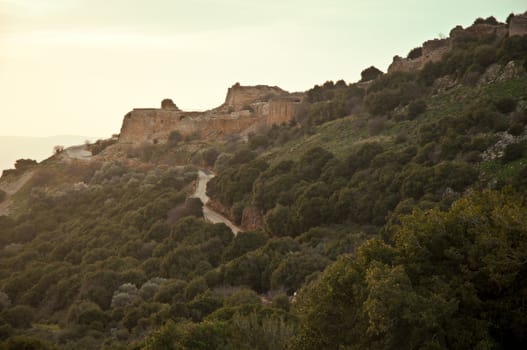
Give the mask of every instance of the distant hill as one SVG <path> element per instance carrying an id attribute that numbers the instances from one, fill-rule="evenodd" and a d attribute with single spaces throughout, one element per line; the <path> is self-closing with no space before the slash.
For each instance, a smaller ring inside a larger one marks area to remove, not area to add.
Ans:
<path id="1" fill-rule="evenodd" d="M 55 145 L 59 145 L 68 146 L 82 144 L 86 140 L 94 141 L 98 138 L 74 135 L 58 135 L 60 136 L 40 137 L 4 136 L 0 136 L 0 170 L 9 169 L 14 167 L 14 163 L 17 159 L 24 158 L 29 158 L 39 161 L 39 162 L 51 156 Z"/>

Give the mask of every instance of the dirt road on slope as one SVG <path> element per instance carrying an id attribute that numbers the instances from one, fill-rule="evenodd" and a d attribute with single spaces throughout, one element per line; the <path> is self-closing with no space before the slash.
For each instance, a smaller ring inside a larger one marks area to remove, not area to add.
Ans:
<path id="1" fill-rule="evenodd" d="M 219 213 L 213 210 L 206 205 L 209 200 L 209 198 L 206 193 L 206 188 L 207 184 L 214 176 L 213 174 L 205 171 L 199 170 L 198 175 L 198 181 L 195 192 L 193 197 L 200 199 L 204 205 L 203 208 L 203 214 L 205 219 L 210 222 L 215 223 L 223 223 L 229 227 L 232 231 L 235 236 L 241 229 L 235 225 L 228 219 Z"/>

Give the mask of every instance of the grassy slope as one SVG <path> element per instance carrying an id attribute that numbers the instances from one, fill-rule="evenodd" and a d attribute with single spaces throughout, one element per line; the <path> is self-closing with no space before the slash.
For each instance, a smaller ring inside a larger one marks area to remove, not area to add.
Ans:
<path id="1" fill-rule="evenodd" d="M 458 86 L 450 90 L 432 96 L 426 99 L 428 110 L 413 120 L 397 121 L 387 119 L 384 123 L 384 128 L 378 135 L 372 136 L 368 131 L 368 119 L 357 116 L 350 116 L 328 122 L 317 127 L 315 133 L 292 140 L 280 147 L 275 147 L 264 154 L 265 159 L 275 164 L 282 160 L 297 159 L 309 148 L 320 146 L 330 151 L 338 158 L 348 154 L 356 145 L 366 142 L 377 142 L 388 143 L 393 142 L 396 136 L 402 133 L 407 136 L 407 142 L 411 143 L 415 140 L 419 126 L 445 116 L 457 117 L 461 116 L 465 108 L 477 101 L 488 100 L 493 101 L 503 97 L 510 97 L 517 100 L 527 100 L 527 82 L 524 78 L 519 80 L 513 80 L 476 87 Z M 492 161 L 493 166 L 488 167 L 501 171 L 501 163 Z M 514 163 L 524 164 L 524 161 Z M 484 163 L 482 166 L 487 167 Z"/>

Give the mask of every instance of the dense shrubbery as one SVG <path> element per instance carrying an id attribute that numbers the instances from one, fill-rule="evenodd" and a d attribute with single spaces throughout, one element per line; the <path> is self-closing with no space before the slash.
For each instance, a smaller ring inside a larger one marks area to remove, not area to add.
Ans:
<path id="1" fill-rule="evenodd" d="M 438 349 L 457 348 L 475 348 L 482 345 L 509 348 L 519 348 L 527 342 L 523 330 L 527 324 L 527 319 L 522 311 L 521 294 L 517 291 L 527 288 L 521 262 L 526 259 L 527 227 L 527 211 L 520 196 L 490 192 L 484 192 L 459 200 L 446 213 L 436 210 L 418 211 L 402 219 L 402 225 L 391 228 L 392 238 L 389 243 L 378 240 L 369 241 L 361 247 L 355 256 L 344 256 L 326 270 L 315 283 L 305 288 L 296 307 L 300 314 L 301 326 L 290 344 L 292 349 L 315 349 L 339 347 L 392 349 L 425 347 Z"/>
<path id="2" fill-rule="evenodd" d="M 361 82 L 364 82 L 374 80 L 379 77 L 383 75 L 383 72 L 373 66 L 370 66 L 362 71 L 361 74 Z"/>
<path id="3" fill-rule="evenodd" d="M 101 139 L 92 144 L 87 143 L 86 148 L 93 154 L 91 155 L 96 155 L 100 153 L 108 147 L 116 143 L 117 139 L 112 138 L 110 139 Z"/>
<path id="4" fill-rule="evenodd" d="M 425 91 L 416 81 L 415 74 L 399 72 L 395 72 L 381 77 L 373 82 L 369 88 L 365 100 L 365 105 L 368 111 L 374 115 L 378 115 L 386 113 L 401 105 L 403 106 L 416 99 L 422 96 Z"/>
<path id="5" fill-rule="evenodd" d="M 416 47 L 409 52 L 407 56 L 408 59 L 414 59 L 418 58 L 422 56 L 422 47 Z"/>
<path id="6" fill-rule="evenodd" d="M 127 151 L 136 169 L 120 163 L 37 164 L 21 161 L 16 168 L 35 169 L 25 187 L 13 198 L 21 208 L 14 217 L 0 216 L 0 338 L 5 348 L 50 348 L 45 340 L 69 349 L 96 348 L 304 349 L 343 348 L 518 348 L 525 344 L 522 304 L 527 218 L 524 197 L 527 174 L 524 134 L 527 117 L 524 106 L 526 83 L 519 80 L 472 86 L 487 66 L 523 56 L 525 39 L 509 38 L 497 44 L 494 37 L 475 40 L 462 36 L 441 62 L 428 63 L 421 72 L 385 74 L 372 68 L 363 72 L 368 83 L 346 85 L 345 81 L 327 82 L 306 92 L 306 99 L 292 122 L 251 133 L 246 143 L 240 136 L 211 144 L 203 140 L 189 141 L 174 132 L 166 145 L 140 145 Z M 240 225 L 244 219 L 263 228 L 234 235 L 227 227 L 201 221 L 202 205 L 197 198 L 188 198 L 197 169 L 167 166 L 188 163 L 215 169 L 217 176 L 209 182 L 208 192 Z M 448 75 L 459 84 L 445 93 L 436 89 L 435 79 Z M 481 191 L 487 187 L 502 189 L 502 193 Z M 409 57 L 421 54 L 413 49 Z M 500 157 L 505 139 L 508 145 Z"/>

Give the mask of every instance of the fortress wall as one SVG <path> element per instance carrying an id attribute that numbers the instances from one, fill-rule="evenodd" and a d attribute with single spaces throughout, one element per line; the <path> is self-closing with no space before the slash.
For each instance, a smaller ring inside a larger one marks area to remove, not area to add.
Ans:
<path id="1" fill-rule="evenodd" d="M 509 36 L 523 35 L 527 35 L 527 15 L 519 15 L 511 18 L 511 20 L 509 24 Z"/>
<path id="2" fill-rule="evenodd" d="M 289 122 L 296 114 L 301 103 L 290 100 L 277 99 L 279 100 L 270 100 L 268 108 L 268 114 L 266 120 L 266 125 L 271 126 L 274 124 L 280 125 Z"/>
<path id="3" fill-rule="evenodd" d="M 273 87 L 261 85 L 247 87 L 236 84 L 229 89 L 226 97 L 225 104 L 231 107 L 234 107 L 239 109 L 247 106 L 257 100 L 264 98 L 268 100 L 269 98 L 282 95 L 287 94 L 287 92 L 277 87 Z"/>
<path id="4" fill-rule="evenodd" d="M 225 104 L 213 110 L 202 112 L 186 112 L 175 109 L 135 109 L 126 115 L 123 121 L 119 143 L 165 143 L 172 131 L 177 131 L 184 136 L 195 134 L 205 139 L 212 139 L 240 133 L 254 126 L 270 126 L 274 124 L 288 123 L 294 116 L 304 95 L 296 95 L 289 97 L 273 99 L 263 102 L 262 99 L 266 97 L 271 93 L 289 94 L 276 87 L 245 87 L 235 86 L 229 90 Z M 232 102 L 232 106 L 227 105 Z"/>
<path id="5" fill-rule="evenodd" d="M 428 62 L 436 62 L 441 60 L 444 53 L 446 53 L 450 48 L 451 42 L 449 38 L 445 39 L 436 39 L 427 41 L 423 43 L 423 47 L 422 52 L 423 52 L 421 66 L 419 69 L 423 67 Z"/>
<path id="6" fill-rule="evenodd" d="M 119 139 L 120 143 L 138 143 L 147 142 L 151 143 L 160 142 L 166 142 L 168 136 L 172 130 L 177 130 L 183 135 L 190 135 L 198 130 L 198 125 L 192 120 L 200 117 L 201 112 L 193 112 L 187 113 L 179 111 L 162 109 L 135 109 L 129 113 L 124 118 Z"/>
<path id="7" fill-rule="evenodd" d="M 479 24 L 473 25 L 465 29 L 459 25 L 450 31 L 450 37 L 445 39 L 437 39 L 426 41 L 422 47 L 422 56 L 415 59 L 409 59 L 396 56 L 388 69 L 388 73 L 399 71 L 406 72 L 410 72 L 422 69 L 427 62 L 436 62 L 441 60 L 443 55 L 451 49 L 453 41 L 457 39 L 481 39 L 495 34 L 497 40 L 504 39 L 507 35 L 511 36 L 516 35 L 527 35 L 527 15 L 517 15 L 512 18 L 508 28 L 505 24 L 494 25 L 484 24 Z"/>
<path id="8" fill-rule="evenodd" d="M 395 58 L 388 68 L 388 73 L 397 72 L 397 71 L 404 72 L 409 72 L 417 70 L 422 68 L 422 55 L 421 57 L 414 59 L 409 59 L 398 57 Z"/>

